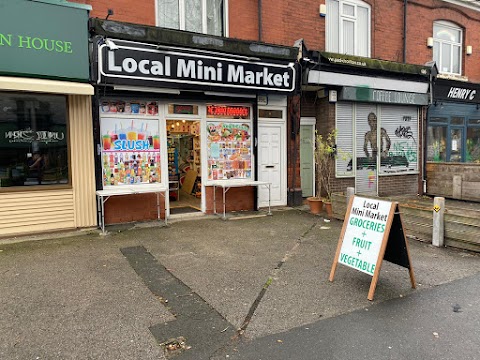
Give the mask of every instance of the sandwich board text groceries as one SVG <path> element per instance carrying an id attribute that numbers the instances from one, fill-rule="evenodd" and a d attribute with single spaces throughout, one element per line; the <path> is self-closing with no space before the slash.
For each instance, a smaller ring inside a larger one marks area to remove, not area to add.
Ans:
<path id="1" fill-rule="evenodd" d="M 383 259 L 407 268 L 409 271 L 412 287 L 415 288 L 415 281 L 406 239 L 403 229 L 401 217 L 398 208 L 399 203 L 353 196 L 350 200 L 339 240 L 335 257 L 332 267 L 329 280 L 333 281 L 337 265 L 339 263 L 365 273 L 373 277 L 368 295 L 368 300 L 373 300 L 375 290 Z"/>

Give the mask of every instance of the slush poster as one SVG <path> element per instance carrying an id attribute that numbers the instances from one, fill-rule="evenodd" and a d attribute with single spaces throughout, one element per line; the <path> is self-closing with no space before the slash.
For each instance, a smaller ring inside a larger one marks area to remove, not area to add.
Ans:
<path id="1" fill-rule="evenodd" d="M 101 118 L 103 186 L 120 185 L 129 185 L 161 182 L 160 161 L 160 146 L 159 123 L 156 119 Z"/>

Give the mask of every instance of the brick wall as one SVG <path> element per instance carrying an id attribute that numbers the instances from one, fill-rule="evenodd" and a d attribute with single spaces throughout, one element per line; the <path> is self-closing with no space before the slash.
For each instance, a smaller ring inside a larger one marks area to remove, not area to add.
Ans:
<path id="1" fill-rule="evenodd" d="M 255 187 L 245 187 L 241 188 L 230 188 L 226 194 L 226 212 L 237 211 L 254 210 L 254 196 L 256 189 Z M 213 197 L 214 199 L 213 187 L 206 187 L 206 214 L 213 214 L 214 202 Z M 215 204 L 217 213 L 223 212 L 223 196 L 221 188 L 216 188 L 215 199 Z"/>
<path id="2" fill-rule="evenodd" d="M 111 196 L 105 204 L 105 224 L 111 224 L 124 223 L 138 221 L 154 220 L 157 219 L 157 198 L 156 194 L 136 194 L 138 195 Z M 161 218 L 165 218 L 164 199 L 162 195 L 160 195 L 160 202 Z"/>
<path id="3" fill-rule="evenodd" d="M 154 0 L 139 0 L 135 1 L 129 0 L 70 0 L 68 1 L 73 2 L 90 5 L 92 6 L 92 10 L 90 13 L 90 17 L 96 18 L 96 17 L 104 19 L 108 13 L 108 9 L 113 9 L 115 13 L 108 18 L 115 21 L 120 21 L 154 26 L 156 25 L 155 2 Z"/>
<path id="4" fill-rule="evenodd" d="M 475 60 L 480 48 L 480 12 L 439 0 L 409 0 L 407 8 L 407 63 L 422 64 L 432 60 L 433 49 L 426 47 L 426 39 L 432 36 L 434 20 L 449 20 L 464 29 L 464 44 L 473 46 L 473 55 L 463 57 L 464 74 L 473 82 L 480 82 L 480 62 Z M 262 1 L 262 41 L 270 43 L 292 46 L 295 40 L 303 38 L 309 50 L 325 50 L 325 18 L 319 16 L 319 5 L 326 0 L 317 2 L 305 0 Z M 371 58 L 403 62 L 403 0 L 365 0 L 371 7 Z M 114 9 L 115 13 L 110 19 L 149 25 L 155 25 L 155 0 L 136 1 L 126 0 L 70 0 L 77 3 L 90 4 L 93 8 L 90 16 L 106 18 L 108 8 Z M 229 0 L 229 27 L 230 37 L 247 40 L 259 40 L 258 29 L 258 0 Z"/>
<path id="5" fill-rule="evenodd" d="M 407 51 L 407 63 L 423 64 L 428 61 L 432 60 L 433 53 L 433 49 L 426 46 L 426 42 L 427 38 L 432 36 L 433 28 L 433 22 L 439 20 L 447 20 L 464 29 L 464 37 L 463 62 L 462 66 L 463 72 L 472 82 L 480 82 L 480 63 L 475 58 L 476 50 L 480 41 L 480 12 L 441 1 L 436 0 L 408 1 L 408 14 L 407 37 L 408 42 Z M 465 45 L 472 45 L 474 49 L 474 54 L 470 56 L 465 55 Z"/>

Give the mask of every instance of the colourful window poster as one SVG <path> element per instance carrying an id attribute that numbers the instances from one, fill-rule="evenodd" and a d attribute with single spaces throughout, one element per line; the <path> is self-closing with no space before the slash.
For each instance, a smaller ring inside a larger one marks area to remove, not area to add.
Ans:
<path id="1" fill-rule="evenodd" d="M 159 120 L 155 119 L 148 119 L 110 118 L 101 118 L 103 186 L 115 186 L 141 184 L 161 182 L 160 149 Z"/>
<path id="2" fill-rule="evenodd" d="M 208 180 L 247 179 L 252 178 L 252 161 L 251 124 L 244 122 L 217 122 L 211 121 L 207 123 L 207 145 L 208 167 Z"/>

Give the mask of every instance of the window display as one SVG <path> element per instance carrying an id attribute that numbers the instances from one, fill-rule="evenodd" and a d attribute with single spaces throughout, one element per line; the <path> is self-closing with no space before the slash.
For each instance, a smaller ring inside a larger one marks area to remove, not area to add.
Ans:
<path id="1" fill-rule="evenodd" d="M 101 103 L 101 112 L 110 114 L 101 117 L 102 163 L 103 186 L 114 186 L 144 184 L 161 182 L 159 120 L 148 116 L 158 115 L 158 105 L 154 102 L 130 102 L 110 101 Z M 135 117 L 131 114 L 140 114 L 144 116 Z"/>
<path id="2" fill-rule="evenodd" d="M 0 188 L 20 186 L 67 184 L 69 181 L 67 119 L 67 100 L 65 96 L 36 94 L 10 93 L 0 93 Z"/>
<path id="3" fill-rule="evenodd" d="M 208 121 L 206 126 L 207 134 L 208 175 L 208 180 L 237 179 L 250 179 L 252 176 L 252 166 L 251 127 L 249 123 L 241 122 Z"/>
<path id="4" fill-rule="evenodd" d="M 480 119 L 476 106 L 466 105 L 449 105 L 445 104 L 440 108 L 434 107 L 430 112 L 434 115 L 429 117 L 428 121 L 427 136 L 427 161 L 438 162 L 455 162 L 480 163 Z M 462 111 L 469 116 L 449 115 L 454 111 Z M 435 116 L 441 112 L 445 112 L 445 116 Z"/>

